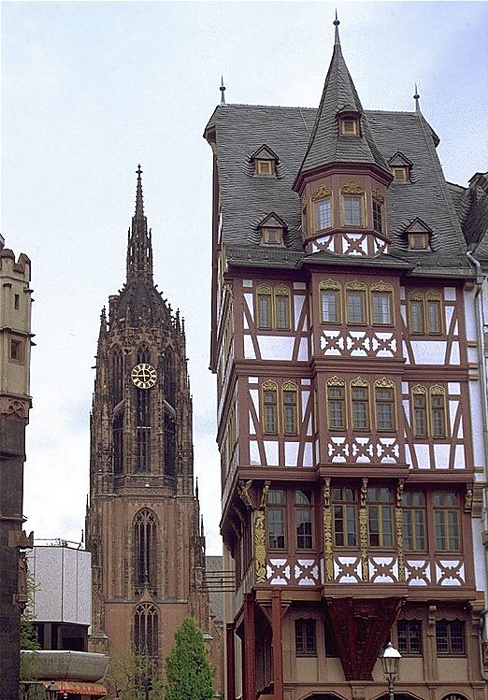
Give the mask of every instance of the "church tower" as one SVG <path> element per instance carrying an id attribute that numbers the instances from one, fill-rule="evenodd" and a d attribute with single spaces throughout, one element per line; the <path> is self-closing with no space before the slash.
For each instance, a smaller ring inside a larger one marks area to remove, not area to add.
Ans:
<path id="1" fill-rule="evenodd" d="M 144 213 L 140 165 L 137 170 L 136 206 L 128 236 L 126 281 L 120 293 L 109 297 L 108 319 L 104 308 L 102 312 L 96 359 L 96 372 L 91 421 L 90 496 L 87 512 L 87 546 L 92 554 L 93 607 L 91 649 L 124 656 L 136 652 L 150 657 L 161 674 L 164 660 L 174 644 L 174 633 L 186 615 L 192 615 L 202 631 L 216 639 L 205 589 L 205 541 L 200 520 L 198 497 L 193 485 L 192 404 L 187 371 L 184 324 L 154 285 L 151 234 Z"/>

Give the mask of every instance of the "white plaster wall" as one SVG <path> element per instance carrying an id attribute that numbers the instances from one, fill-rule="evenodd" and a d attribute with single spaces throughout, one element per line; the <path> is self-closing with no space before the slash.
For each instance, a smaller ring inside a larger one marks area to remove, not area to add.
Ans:
<path id="1" fill-rule="evenodd" d="M 474 518 L 471 521 L 472 525 L 473 543 L 474 572 L 475 574 L 475 586 L 477 591 L 484 591 L 486 599 L 487 588 L 488 586 L 487 579 L 487 574 L 485 562 L 485 550 L 482 543 L 483 527 L 482 519 Z"/>
<path id="2" fill-rule="evenodd" d="M 292 360 L 293 349 L 295 338 L 288 336 L 265 336 L 259 335 L 257 337 L 260 349 L 262 360 L 284 360 L 288 361 Z M 248 357 L 246 353 L 246 358 Z"/>
<path id="3" fill-rule="evenodd" d="M 446 352 L 447 345 L 446 341 L 435 341 L 411 340 L 411 346 L 413 351 L 416 364 L 444 364 L 444 360 Z"/>

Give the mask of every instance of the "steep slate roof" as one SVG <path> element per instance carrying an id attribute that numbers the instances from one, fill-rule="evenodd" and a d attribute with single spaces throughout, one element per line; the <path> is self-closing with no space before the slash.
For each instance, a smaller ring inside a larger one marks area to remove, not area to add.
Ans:
<path id="1" fill-rule="evenodd" d="M 471 178 L 468 189 L 449 183 L 449 188 L 462 222 L 463 232 L 469 247 L 475 257 L 484 262 L 488 262 L 488 173 L 477 173 Z"/>
<path id="2" fill-rule="evenodd" d="M 235 105 L 216 108 L 206 128 L 215 127 L 220 191 L 223 216 L 223 237 L 229 264 L 260 265 L 278 267 L 300 267 L 304 257 L 300 224 L 300 205 L 298 196 L 291 188 L 307 149 L 317 110 L 309 108 Z M 420 112 L 391 112 L 366 110 L 364 114 L 383 161 L 387 161 L 399 150 L 413 163 L 410 183 L 393 183 L 388 187 L 386 203 L 388 232 L 391 241 L 390 256 L 422 272 L 451 274 L 464 274 L 471 269 L 465 255 L 466 246 L 459 220 L 435 150 L 435 134 Z M 284 249 L 260 246 L 256 237 L 257 224 L 272 210 L 288 223 Z M 264 142 L 278 154 L 281 167 L 276 177 L 258 177 L 249 168 L 249 158 Z M 431 241 L 432 251 L 408 251 L 405 230 L 417 216 L 433 230 Z M 375 261 L 388 265 L 389 257 L 379 255 Z M 329 255 L 330 263 L 341 262 L 342 256 Z"/>
<path id="3" fill-rule="evenodd" d="M 343 58 L 337 32 L 336 41 L 331 62 L 325 81 L 320 103 L 315 116 L 315 121 L 309 143 L 298 174 L 332 163 L 366 163 L 375 165 L 390 174 L 390 170 L 376 144 L 351 76 Z M 357 112 L 361 117 L 361 135 L 357 137 L 339 136 L 337 114 L 347 111 Z"/>

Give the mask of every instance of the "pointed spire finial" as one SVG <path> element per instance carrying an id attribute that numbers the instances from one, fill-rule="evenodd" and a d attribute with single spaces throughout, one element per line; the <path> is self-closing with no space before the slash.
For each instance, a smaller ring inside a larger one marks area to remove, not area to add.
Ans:
<path id="1" fill-rule="evenodd" d="M 221 85 L 219 89 L 220 89 L 221 93 L 221 98 L 220 105 L 222 106 L 226 106 L 225 96 L 225 92 L 226 88 L 225 88 L 223 79 L 223 75 L 221 75 Z"/>
<path id="2" fill-rule="evenodd" d="M 138 165 L 136 171 L 137 176 L 135 213 L 133 217 L 131 229 L 129 229 L 127 253 L 127 282 L 139 281 L 152 284 L 153 267 L 151 233 L 147 227 L 147 221 L 144 213 L 142 183 L 142 167 Z"/>
<path id="3" fill-rule="evenodd" d="M 419 102 L 420 96 L 418 93 L 418 88 L 416 82 L 415 85 L 415 93 L 413 96 L 413 97 L 415 101 L 415 111 L 417 112 L 421 112 Z"/>
<path id="4" fill-rule="evenodd" d="M 337 8 L 335 11 L 335 19 L 333 23 L 335 27 L 335 45 L 339 45 L 340 47 L 339 29 L 338 29 L 340 22 L 338 19 Z"/>

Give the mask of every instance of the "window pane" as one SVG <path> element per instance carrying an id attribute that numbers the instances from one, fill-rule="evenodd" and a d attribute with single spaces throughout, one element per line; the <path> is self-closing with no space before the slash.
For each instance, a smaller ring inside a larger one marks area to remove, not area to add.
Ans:
<path id="1" fill-rule="evenodd" d="M 283 508 L 268 508 L 268 543 L 270 549 L 285 549 L 285 513 Z"/>
<path id="2" fill-rule="evenodd" d="M 290 327 L 289 312 L 289 298 L 285 295 L 276 295 L 276 325 L 278 329 L 287 329 Z"/>
<path id="3" fill-rule="evenodd" d="M 420 334 L 424 333 L 423 310 L 423 303 L 419 300 L 410 300 L 410 316 L 411 332 Z"/>
<path id="4" fill-rule="evenodd" d="M 413 396 L 414 412 L 414 434 L 418 437 L 425 437 L 427 434 L 427 425 L 426 402 L 426 396 L 422 394 L 418 394 Z"/>
<path id="5" fill-rule="evenodd" d="M 312 549 L 312 515 L 311 508 L 300 508 L 295 508 L 295 510 L 297 541 L 297 549 Z"/>
<path id="6" fill-rule="evenodd" d="M 316 204 L 316 212 L 317 230 L 320 230 L 328 228 L 331 226 L 331 199 L 321 199 Z"/>
<path id="7" fill-rule="evenodd" d="M 347 317 L 348 323 L 352 323 L 365 324 L 365 296 L 363 291 L 347 291 Z"/>
<path id="8" fill-rule="evenodd" d="M 322 291 L 321 297 L 322 307 L 322 321 L 330 323 L 334 322 L 335 323 L 339 322 L 339 291 Z"/>
<path id="9" fill-rule="evenodd" d="M 258 324 L 260 328 L 271 328 L 271 295 L 258 294 Z"/>
<path id="10" fill-rule="evenodd" d="M 372 295 L 373 307 L 373 324 L 384 324 L 388 325 L 392 323 L 391 300 L 391 294 L 374 292 Z"/>
<path id="11" fill-rule="evenodd" d="M 373 201 L 373 226 L 374 230 L 381 233 L 383 229 L 382 220 L 383 217 L 382 206 L 379 202 Z"/>
<path id="12" fill-rule="evenodd" d="M 362 225 L 361 216 L 361 196 L 344 196 L 343 200 L 344 202 L 344 222 L 345 226 L 356 226 L 358 227 Z"/>
<path id="13" fill-rule="evenodd" d="M 436 301 L 428 300 L 427 303 L 428 332 L 432 334 L 440 334 L 442 329 L 441 328 L 441 323 L 440 302 Z"/>
<path id="14" fill-rule="evenodd" d="M 395 420 L 393 398 L 394 398 L 393 389 L 385 388 L 376 388 L 376 403 L 377 425 L 377 430 L 394 430 L 395 426 Z"/>

